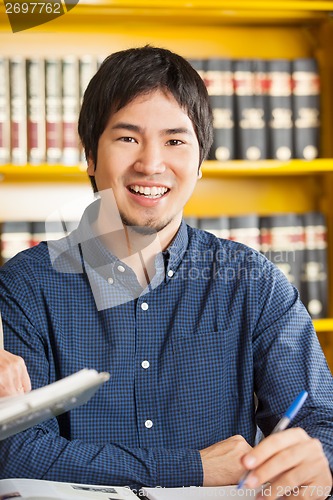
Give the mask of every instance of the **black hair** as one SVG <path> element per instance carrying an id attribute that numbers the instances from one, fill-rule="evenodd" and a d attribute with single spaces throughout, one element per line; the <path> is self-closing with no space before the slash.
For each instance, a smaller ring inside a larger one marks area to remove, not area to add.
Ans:
<path id="1" fill-rule="evenodd" d="M 96 166 L 98 143 L 99 139 L 103 132 L 112 113 L 116 112 L 125 106 L 139 95 L 147 94 L 159 89 L 170 92 L 180 106 L 188 115 L 192 122 L 199 143 L 200 165 L 207 156 L 213 139 L 212 116 L 207 90 L 203 81 L 196 71 L 186 59 L 166 49 L 148 46 L 133 48 L 113 53 L 105 59 L 87 87 L 84 96 L 79 118 L 78 127 L 80 138 L 85 150 L 86 157 L 90 156 Z M 89 176 L 95 192 L 97 189 L 94 177 Z"/>

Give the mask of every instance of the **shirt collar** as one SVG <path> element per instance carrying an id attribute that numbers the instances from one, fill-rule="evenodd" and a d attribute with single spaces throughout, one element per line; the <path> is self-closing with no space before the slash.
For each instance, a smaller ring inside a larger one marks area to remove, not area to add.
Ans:
<path id="1" fill-rule="evenodd" d="M 100 269 L 100 274 L 107 280 L 109 277 L 109 271 L 105 271 L 110 264 L 113 267 L 121 265 L 129 269 L 125 264 L 108 250 L 95 235 L 92 226 L 98 215 L 100 200 L 97 200 L 88 206 L 83 215 L 74 237 L 75 242 L 81 245 L 84 260 L 88 263 L 91 268 Z M 156 262 L 157 274 L 162 265 L 164 268 L 166 283 L 170 280 L 180 266 L 184 255 L 187 249 L 189 240 L 187 226 L 183 219 L 173 240 L 169 246 L 162 254 L 164 264 L 161 264 L 161 255 L 157 255 Z M 115 230 L 115 238 L 117 232 Z"/>

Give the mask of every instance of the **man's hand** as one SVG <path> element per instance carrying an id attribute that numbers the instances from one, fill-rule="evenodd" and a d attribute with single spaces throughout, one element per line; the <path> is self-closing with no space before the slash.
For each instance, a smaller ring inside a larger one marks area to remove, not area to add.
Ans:
<path id="1" fill-rule="evenodd" d="M 241 476 L 244 472 L 245 468 L 241 461 L 242 457 L 252 449 L 245 439 L 241 436 L 237 435 L 212 445 L 200 451 L 204 475 L 203 486 L 222 486 L 226 485 L 237 484 Z"/>
<path id="2" fill-rule="evenodd" d="M 289 497 L 296 497 L 312 500 L 327 498 L 332 487 L 332 476 L 327 459 L 323 451 L 320 441 L 310 437 L 302 428 L 293 428 L 268 436 L 242 458 L 242 462 L 246 469 L 251 470 L 244 485 L 250 488 L 256 488 L 265 483 L 270 482 L 269 486 L 265 488 L 263 498 L 268 499 L 282 496 Z"/>
<path id="3" fill-rule="evenodd" d="M 31 389 L 31 384 L 24 360 L 20 357 L 12 354 L 4 350 L 0 350 L 0 397 L 14 395 L 30 391 Z"/>

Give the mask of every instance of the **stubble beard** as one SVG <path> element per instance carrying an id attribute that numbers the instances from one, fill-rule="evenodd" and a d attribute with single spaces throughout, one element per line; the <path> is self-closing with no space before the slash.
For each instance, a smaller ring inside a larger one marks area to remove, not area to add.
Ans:
<path id="1" fill-rule="evenodd" d="M 120 212 L 120 217 L 124 226 L 131 228 L 135 232 L 139 234 L 146 235 L 156 234 L 161 231 L 171 223 L 172 219 L 163 220 L 161 221 L 157 221 L 153 218 L 147 218 L 144 225 L 138 225 L 137 221 L 133 218 L 127 217 L 124 213 Z"/>

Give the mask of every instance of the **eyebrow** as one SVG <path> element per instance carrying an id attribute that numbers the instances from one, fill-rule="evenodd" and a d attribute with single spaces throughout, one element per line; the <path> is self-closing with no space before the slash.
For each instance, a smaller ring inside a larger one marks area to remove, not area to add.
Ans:
<path id="1" fill-rule="evenodd" d="M 120 122 L 113 125 L 111 129 L 114 130 L 124 129 L 130 131 L 139 133 L 143 134 L 144 130 L 142 127 L 132 124 L 124 122 Z M 170 128 L 161 130 L 161 135 L 170 135 L 185 134 L 192 135 L 190 130 L 188 128 L 184 127 L 180 127 L 176 128 Z"/>

